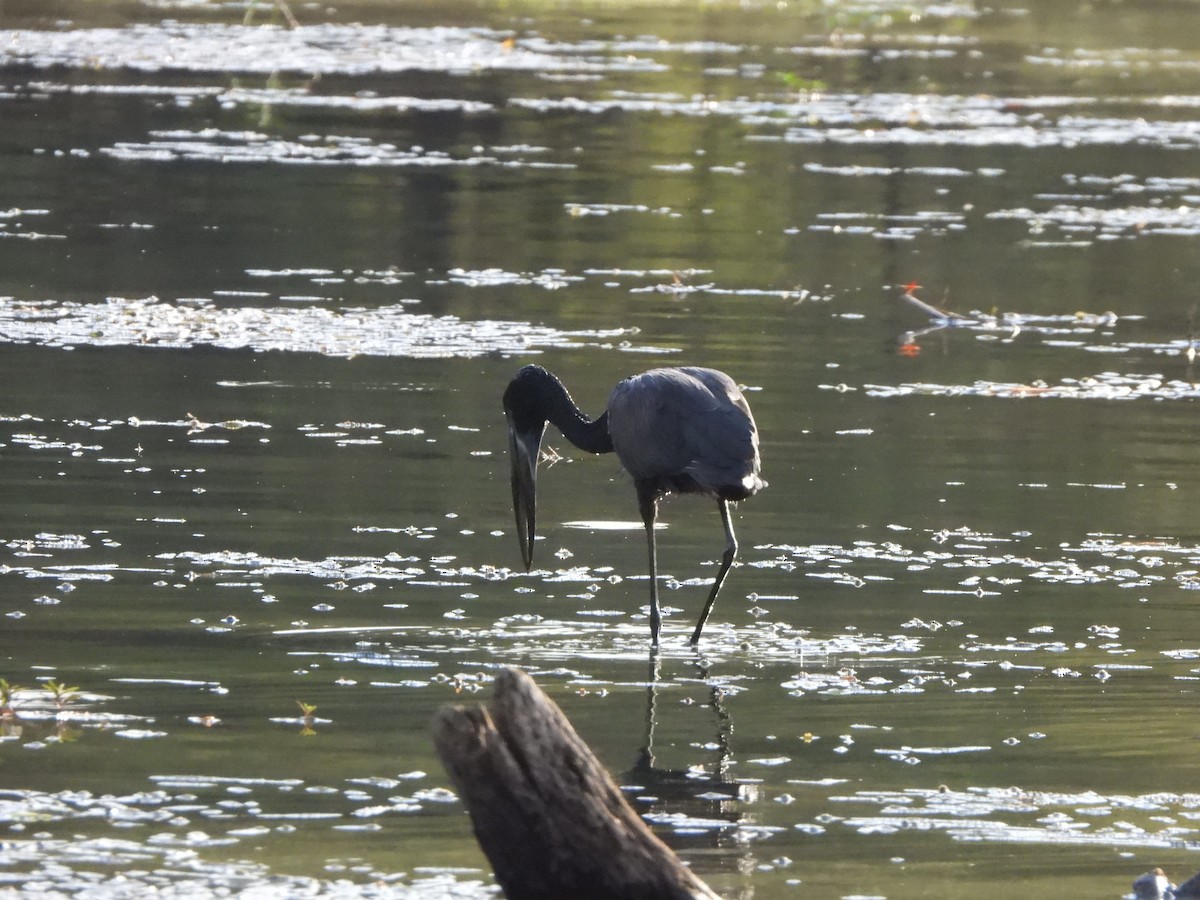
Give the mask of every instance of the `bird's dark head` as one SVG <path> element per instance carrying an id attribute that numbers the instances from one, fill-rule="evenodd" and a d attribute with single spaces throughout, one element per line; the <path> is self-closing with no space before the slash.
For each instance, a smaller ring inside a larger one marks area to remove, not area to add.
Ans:
<path id="1" fill-rule="evenodd" d="M 503 395 L 503 406 L 511 428 L 515 427 L 526 433 L 543 430 L 547 420 L 544 398 L 547 386 L 555 383 L 559 380 L 543 367 L 535 365 L 526 365 L 517 372 L 509 383 Z"/>
<path id="2" fill-rule="evenodd" d="M 507 422 L 510 457 L 513 501 L 517 532 L 523 560 L 527 570 L 531 567 L 536 524 L 536 488 L 537 466 L 542 438 L 547 424 L 545 397 L 547 385 L 557 383 L 556 377 L 540 366 L 528 365 L 517 372 L 505 390 L 503 404 Z"/>

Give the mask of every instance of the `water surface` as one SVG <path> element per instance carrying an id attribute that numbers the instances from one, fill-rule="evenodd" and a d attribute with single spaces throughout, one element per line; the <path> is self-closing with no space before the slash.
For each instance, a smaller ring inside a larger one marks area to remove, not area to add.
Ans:
<path id="1" fill-rule="evenodd" d="M 296 5 L 293 30 L 264 3 L 6 3 L 0 14 L 0 260 L 0 495 L 2 678 L 17 688 L 0 736 L 0 883 L 33 891 L 119 896 L 254 891 L 256 896 L 492 896 L 496 889 L 426 732 L 439 705 L 484 700 L 498 666 L 526 668 L 563 708 L 660 834 L 717 890 L 729 897 L 1121 897 L 1135 875 L 1160 864 L 1179 881 L 1200 866 L 1191 706 L 1200 676 L 1192 606 L 1200 580 L 1194 454 L 1197 174 L 1200 49 L 1190 10 L 1169 4 L 897 5 L 544 8 L 511 4 Z M 612 457 L 586 458 L 552 435 L 559 461 L 542 472 L 536 566 L 522 572 L 512 521 L 499 394 L 514 370 L 532 360 L 559 372 L 583 407 L 598 412 L 614 381 L 658 363 L 722 367 L 744 385 L 761 429 L 767 490 L 736 510 L 742 553 L 696 654 L 686 644 L 724 543 L 713 504 L 685 497 L 665 504 L 659 544 L 668 617 L 661 658 L 649 658 L 644 545 L 631 486 Z M 946 311 L 931 317 L 903 297 L 913 295 Z"/>

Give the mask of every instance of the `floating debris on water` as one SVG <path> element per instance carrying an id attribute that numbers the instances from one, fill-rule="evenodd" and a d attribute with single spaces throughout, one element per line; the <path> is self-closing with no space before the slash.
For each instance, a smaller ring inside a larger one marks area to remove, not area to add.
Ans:
<path id="1" fill-rule="evenodd" d="M 366 112 L 380 111 L 434 113 L 454 112 L 476 114 L 494 110 L 494 105 L 485 102 L 451 98 L 423 98 L 404 96 L 381 96 L 361 92 L 350 95 L 322 94 L 299 88 L 251 88 L 243 86 L 224 87 L 151 85 L 147 84 L 69 84 L 45 81 L 30 81 L 26 87 L 36 95 L 52 96 L 58 94 L 118 96 L 172 97 L 181 106 L 189 105 L 198 99 L 212 99 L 226 109 L 244 105 L 338 109 Z"/>
<path id="2" fill-rule="evenodd" d="M 1061 794 L 1011 787 L 974 787 L 963 790 L 911 788 L 897 791 L 866 791 L 829 798 L 832 804 L 879 807 L 877 815 L 849 817 L 837 820 L 837 826 L 874 834 L 889 834 L 905 827 L 944 832 L 955 840 L 1057 845 L 1092 844 L 1125 848 L 1167 848 L 1195 842 L 1198 830 L 1177 823 L 1195 818 L 1200 795 L 1163 793 L 1134 796 L 1107 795 L 1099 793 Z"/>
<path id="3" fill-rule="evenodd" d="M 563 331 L 518 321 L 466 321 L 456 317 L 414 313 L 403 304 L 373 308 L 273 307 L 223 307 L 212 304 L 166 302 L 156 298 L 110 298 L 98 304 L 69 301 L 21 301 L 0 296 L 0 341 L 66 348 L 81 346 L 151 346 L 173 348 L 204 346 L 316 353 L 329 356 L 404 356 L 420 358 L 474 357 L 490 353 L 524 354 L 551 347 L 602 346 L 636 333 L 626 329 Z M 631 346 L 626 349 L 648 352 L 653 348 Z"/>
<path id="4" fill-rule="evenodd" d="M 100 149 L 100 153 L 120 160 L 162 163 L 183 161 L 225 164 L 275 162 L 290 165 L 410 166 L 437 167 L 489 165 L 510 168 L 573 168 L 572 164 L 534 159 L 530 160 L 478 153 L 472 155 L 454 156 L 447 152 L 419 147 L 401 148 L 389 143 L 375 143 L 362 138 L 337 135 L 313 136 L 296 140 L 288 140 L 265 133 L 248 131 L 231 132 L 208 128 L 197 131 L 150 132 L 150 140 L 142 142 L 122 142 Z"/>
<path id="5" fill-rule="evenodd" d="M 603 45 L 594 45 L 589 52 L 531 35 L 511 45 L 508 33 L 484 28 L 440 26 L 426 28 L 336 24 L 316 22 L 297 29 L 167 21 L 120 28 L 76 28 L 64 30 L 0 30 L 0 65 L 19 65 L 37 68 L 126 69 L 144 73 L 229 71 L 270 75 L 280 74 L 360 76 L 425 71 L 465 75 L 489 71 L 570 72 L 596 73 L 666 71 L 666 67 L 628 52 L 606 53 Z"/>
<path id="6" fill-rule="evenodd" d="M 1056 399 L 1121 401 L 1144 400 L 1192 400 L 1200 397 L 1200 383 L 1166 378 L 1158 374 L 1139 375 L 1105 372 L 1085 378 L 1065 378 L 1056 383 L 1037 381 L 1026 383 L 1000 383 L 980 380 L 970 384 L 953 385 L 918 382 L 889 385 L 867 384 L 862 387 L 867 397 L 892 398 L 909 396 L 978 397 L 1009 399 Z"/>

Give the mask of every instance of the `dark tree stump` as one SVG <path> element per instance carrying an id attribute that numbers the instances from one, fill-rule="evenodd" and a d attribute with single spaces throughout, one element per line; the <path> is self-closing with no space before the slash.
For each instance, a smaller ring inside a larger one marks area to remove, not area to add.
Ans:
<path id="1" fill-rule="evenodd" d="M 433 729 L 437 752 L 468 809 L 478 841 L 493 866 L 495 877 L 510 900 L 682 900 L 717 900 L 718 896 L 684 866 L 669 848 L 651 832 L 556 705 L 522 672 L 505 668 L 496 679 L 495 696 L 489 708 L 444 707 L 435 718 Z"/>

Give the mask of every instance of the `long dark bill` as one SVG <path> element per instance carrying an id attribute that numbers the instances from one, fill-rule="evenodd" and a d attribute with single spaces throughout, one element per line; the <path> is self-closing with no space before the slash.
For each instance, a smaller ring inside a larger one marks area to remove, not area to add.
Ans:
<path id="1" fill-rule="evenodd" d="M 517 534 L 525 567 L 528 571 L 532 566 L 536 521 L 536 487 L 537 465 L 544 426 L 536 432 L 519 433 L 510 423 L 508 432 L 510 453 L 512 490 Z"/>

